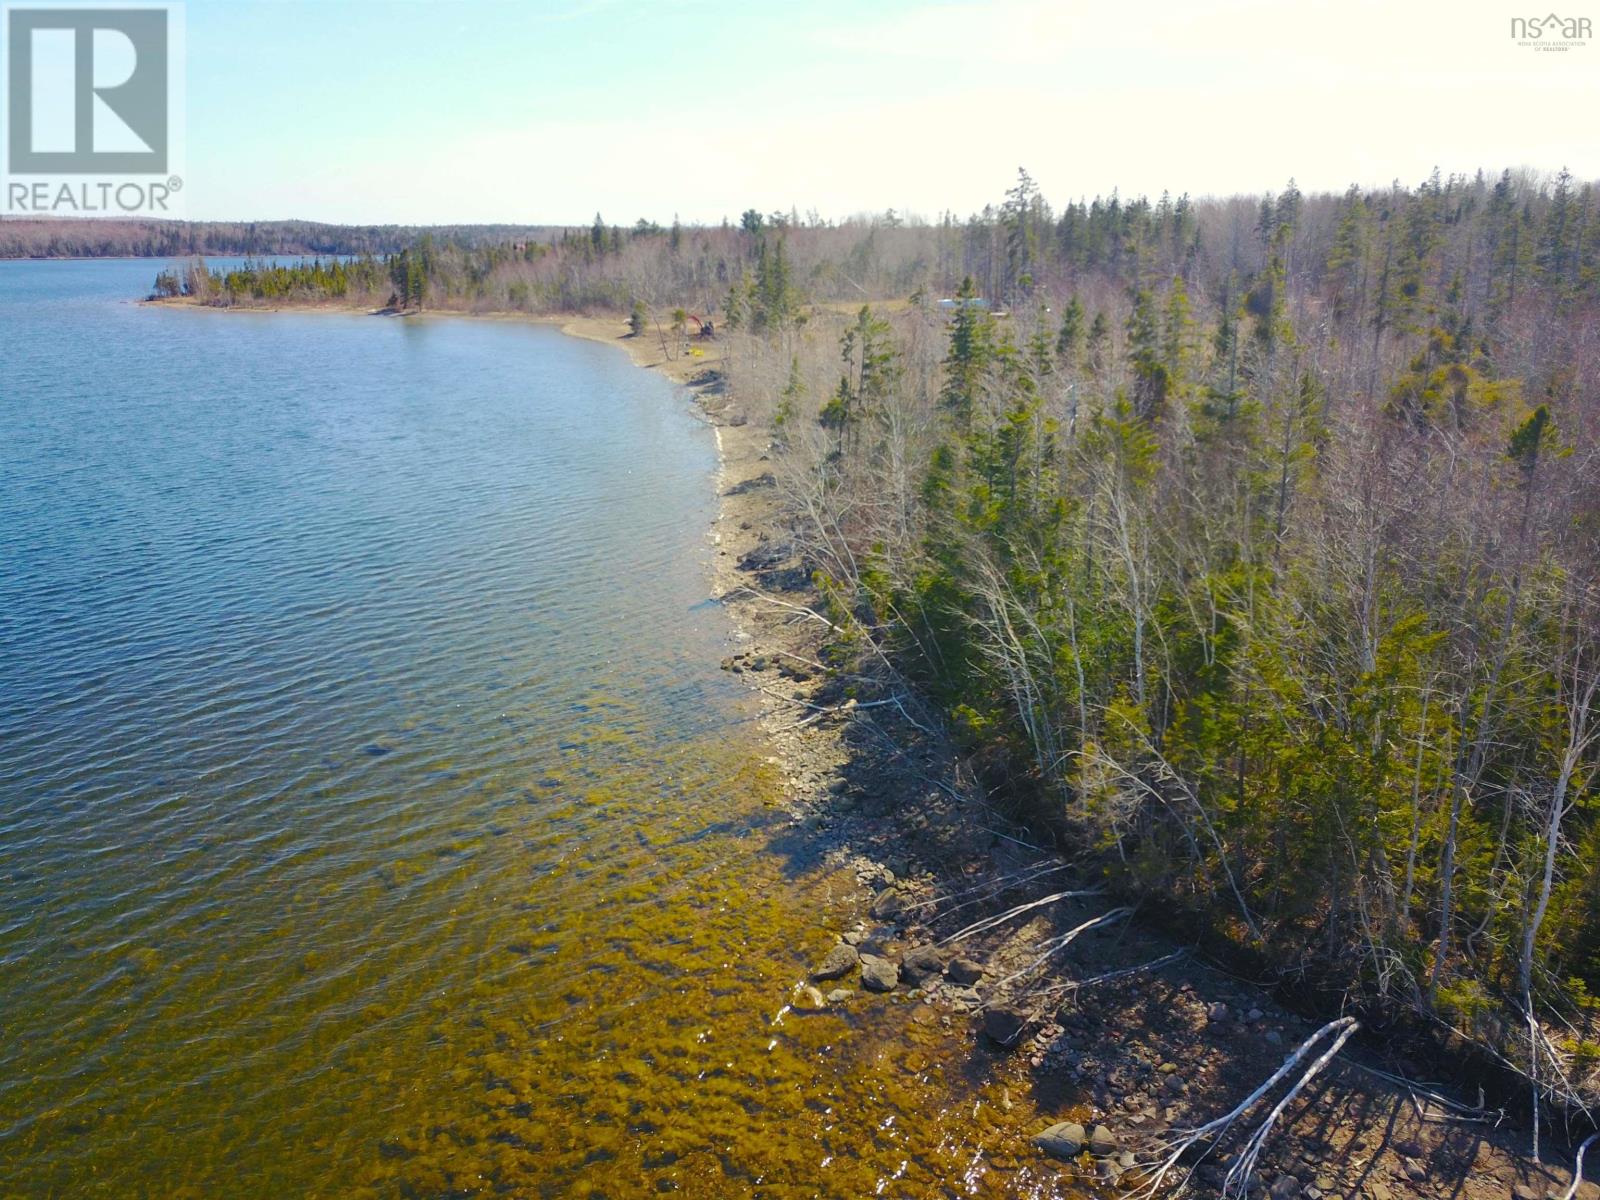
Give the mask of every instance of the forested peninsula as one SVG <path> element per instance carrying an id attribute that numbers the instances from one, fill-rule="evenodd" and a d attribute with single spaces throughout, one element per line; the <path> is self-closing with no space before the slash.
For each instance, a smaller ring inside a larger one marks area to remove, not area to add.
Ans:
<path id="1" fill-rule="evenodd" d="M 1296 188 L 1223 199 L 1101 197 L 1052 206 L 1024 171 L 996 204 L 966 218 L 912 219 L 890 212 L 837 221 L 752 210 L 718 227 L 647 221 L 464 240 L 433 230 L 395 247 L 345 245 L 346 255 L 213 271 L 199 260 L 160 275 L 156 296 L 224 306 L 336 304 L 388 310 L 607 315 L 675 360 L 716 359 L 710 383 L 771 435 L 774 484 L 830 636 L 829 669 L 908 684 L 933 701 L 990 801 L 1080 857 L 1115 891 L 1234 951 L 1331 1008 L 1403 1018 L 1481 1049 L 1558 1107 L 1600 1099 L 1600 841 L 1595 770 L 1600 749 L 1600 197 L 1588 182 L 1507 171 L 1316 195 Z"/>

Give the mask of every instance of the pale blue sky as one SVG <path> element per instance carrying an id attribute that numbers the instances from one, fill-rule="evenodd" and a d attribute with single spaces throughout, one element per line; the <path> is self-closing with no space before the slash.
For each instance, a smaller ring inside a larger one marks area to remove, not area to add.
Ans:
<path id="1" fill-rule="evenodd" d="M 1600 41 L 1563 55 L 1518 48 L 1508 31 L 1515 0 L 1372 0 L 1161 0 L 1131 5 L 1075 0 L 808 0 L 804 3 L 708 0 L 188 0 L 187 203 L 191 218 L 305 218 L 366 222 L 587 222 L 598 208 L 610 221 L 718 220 L 748 207 L 815 209 L 830 217 L 891 207 L 932 217 L 946 207 L 962 214 L 998 197 L 1025 164 L 1052 200 L 1107 191 L 1221 193 L 1277 188 L 1292 174 L 1305 189 L 1420 179 L 1436 164 L 1447 171 L 1514 165 L 1600 177 Z"/>

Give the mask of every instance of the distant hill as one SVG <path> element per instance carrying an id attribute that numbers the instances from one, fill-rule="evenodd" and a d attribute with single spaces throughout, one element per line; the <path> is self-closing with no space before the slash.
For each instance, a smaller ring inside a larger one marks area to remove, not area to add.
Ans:
<path id="1" fill-rule="evenodd" d="M 347 226 L 306 221 L 218 222 L 142 221 L 0 218 L 0 258 L 152 257 L 169 258 L 196 255 L 337 254 L 386 254 L 399 251 L 427 232 L 457 245 L 474 246 L 550 238 L 552 227 L 500 225 L 414 226 L 387 225 Z"/>

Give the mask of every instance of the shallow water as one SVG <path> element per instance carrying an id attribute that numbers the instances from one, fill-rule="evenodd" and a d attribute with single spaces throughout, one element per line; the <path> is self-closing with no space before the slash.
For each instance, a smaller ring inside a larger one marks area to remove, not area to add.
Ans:
<path id="1" fill-rule="evenodd" d="M 196 312 L 135 306 L 155 263 L 0 263 L 0 1196 L 219 1196 L 794 1196 L 1054 1194 L 1053 1176 L 1023 1165 L 1021 1113 L 1002 1114 L 997 1081 L 912 1004 L 884 1001 L 818 1017 L 781 1012 L 830 916 L 824 876 L 781 816 L 747 696 L 716 667 L 732 629 L 706 597 L 715 443 L 678 393 L 613 350 L 513 323 Z"/>

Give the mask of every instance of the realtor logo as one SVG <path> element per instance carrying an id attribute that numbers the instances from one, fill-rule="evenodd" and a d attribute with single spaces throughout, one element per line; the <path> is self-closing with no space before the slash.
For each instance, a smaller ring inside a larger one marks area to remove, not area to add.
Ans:
<path id="1" fill-rule="evenodd" d="M 0 30 L 0 69 L 4 70 L 5 202 L 0 212 L 84 216 L 173 215 L 171 197 L 184 186 L 175 171 L 181 120 L 181 9 L 176 4 L 99 2 L 95 4 L 13 2 L 4 5 Z"/>

